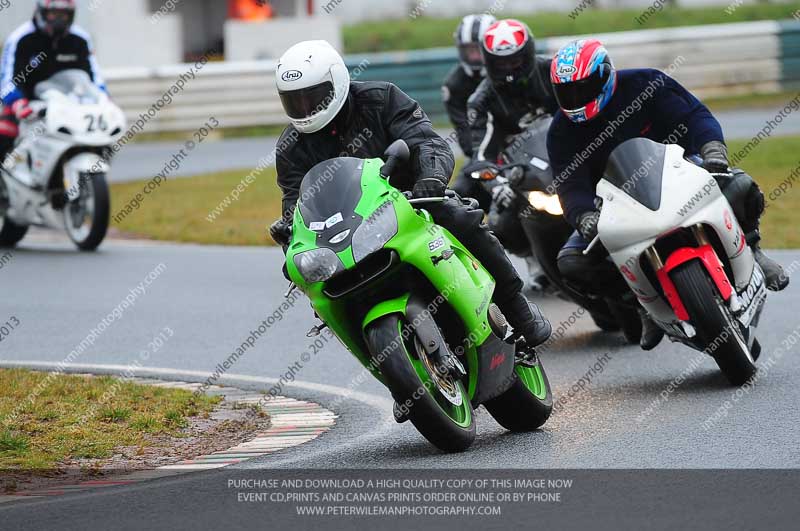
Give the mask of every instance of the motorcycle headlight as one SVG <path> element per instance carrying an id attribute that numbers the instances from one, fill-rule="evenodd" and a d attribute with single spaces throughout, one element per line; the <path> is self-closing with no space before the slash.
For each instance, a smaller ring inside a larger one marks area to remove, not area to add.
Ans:
<path id="1" fill-rule="evenodd" d="M 353 236 L 352 241 L 353 253 L 355 262 L 358 262 L 364 258 L 380 249 L 393 237 L 397 234 L 398 227 L 397 216 L 392 202 L 386 202 L 376 209 L 356 230 Z"/>
<path id="2" fill-rule="evenodd" d="M 529 193 L 528 199 L 531 206 L 539 211 L 544 211 L 551 215 L 558 216 L 563 215 L 563 210 L 557 195 L 552 195 L 539 191 L 533 191 Z"/>
<path id="3" fill-rule="evenodd" d="M 344 265 L 333 250 L 326 248 L 320 248 L 300 253 L 294 257 L 294 263 L 300 273 L 306 282 L 310 283 L 326 281 L 336 274 L 344 270 Z"/>

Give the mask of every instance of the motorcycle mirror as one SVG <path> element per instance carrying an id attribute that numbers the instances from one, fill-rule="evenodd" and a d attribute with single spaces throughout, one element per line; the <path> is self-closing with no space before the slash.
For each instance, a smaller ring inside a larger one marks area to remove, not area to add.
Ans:
<path id="1" fill-rule="evenodd" d="M 399 139 L 395 141 L 385 150 L 384 155 L 386 162 L 379 173 L 385 178 L 389 178 L 394 172 L 398 164 L 407 162 L 410 158 L 410 151 L 406 141 Z"/>

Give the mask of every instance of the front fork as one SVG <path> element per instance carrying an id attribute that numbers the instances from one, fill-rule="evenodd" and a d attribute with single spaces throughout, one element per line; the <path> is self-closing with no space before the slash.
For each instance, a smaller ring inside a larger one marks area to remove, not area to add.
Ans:
<path id="1" fill-rule="evenodd" d="M 736 312 L 741 306 L 740 302 L 732 283 L 728 278 L 724 267 L 705 232 L 705 227 L 699 224 L 690 227 L 699 247 L 683 247 L 672 252 L 665 263 L 656 248 L 652 246 L 646 250 L 645 255 L 656 274 L 665 296 L 687 335 L 693 338 L 696 332 L 689 322 L 689 315 L 669 274 L 673 270 L 681 265 L 693 260 L 699 260 L 706 269 L 723 299 L 728 302 L 732 311 Z"/>

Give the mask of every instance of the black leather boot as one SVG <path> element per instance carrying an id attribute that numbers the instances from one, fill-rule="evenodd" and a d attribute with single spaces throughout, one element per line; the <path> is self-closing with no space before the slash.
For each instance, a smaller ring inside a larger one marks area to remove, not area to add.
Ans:
<path id="1" fill-rule="evenodd" d="M 509 300 L 496 303 L 515 332 L 520 335 L 525 341 L 528 347 L 535 347 L 545 342 L 550 337 L 552 330 L 550 322 L 545 318 L 536 304 L 530 303 L 527 300 L 520 292 Z"/>
<path id="2" fill-rule="evenodd" d="M 760 249 L 760 245 L 756 244 L 752 248 L 754 254 L 754 258 L 764 272 L 767 288 L 772 291 L 780 291 L 784 289 L 788 286 L 790 281 L 782 266 L 764 254 L 764 252 Z"/>
<path id="3" fill-rule="evenodd" d="M 640 342 L 640 346 L 644 351 L 649 351 L 655 348 L 662 340 L 665 334 L 663 330 L 652 320 L 644 309 L 640 309 L 639 313 L 642 323 L 642 334 Z"/>
<path id="4" fill-rule="evenodd" d="M 760 247 L 760 230 L 756 229 L 746 234 L 746 241 L 753 251 L 755 261 L 758 263 L 764 273 L 767 288 L 772 291 L 780 291 L 786 288 L 789 284 L 789 277 L 780 264 L 766 256 Z"/>

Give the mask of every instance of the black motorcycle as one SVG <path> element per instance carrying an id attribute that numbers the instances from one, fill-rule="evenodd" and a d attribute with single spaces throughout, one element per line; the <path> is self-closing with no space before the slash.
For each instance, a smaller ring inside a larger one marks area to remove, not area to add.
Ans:
<path id="1" fill-rule="evenodd" d="M 557 258 L 560 250 L 574 230 L 566 221 L 558 196 L 547 191 L 555 179 L 549 163 L 546 142 L 547 134 L 552 118 L 549 114 L 541 114 L 534 117 L 527 116 L 520 121 L 521 132 L 509 138 L 497 164 L 485 161 L 473 163 L 466 170 L 473 179 L 479 180 L 492 198 L 488 219 L 489 226 L 510 253 L 522 257 L 535 257 L 547 279 L 561 298 L 577 303 L 588 311 L 596 325 L 603 331 L 622 331 L 629 342 L 638 344 L 641 333 L 641 322 L 637 312 L 638 303 L 626 293 L 611 297 L 587 291 L 585 287 L 578 287 L 565 280 L 559 272 Z"/>

